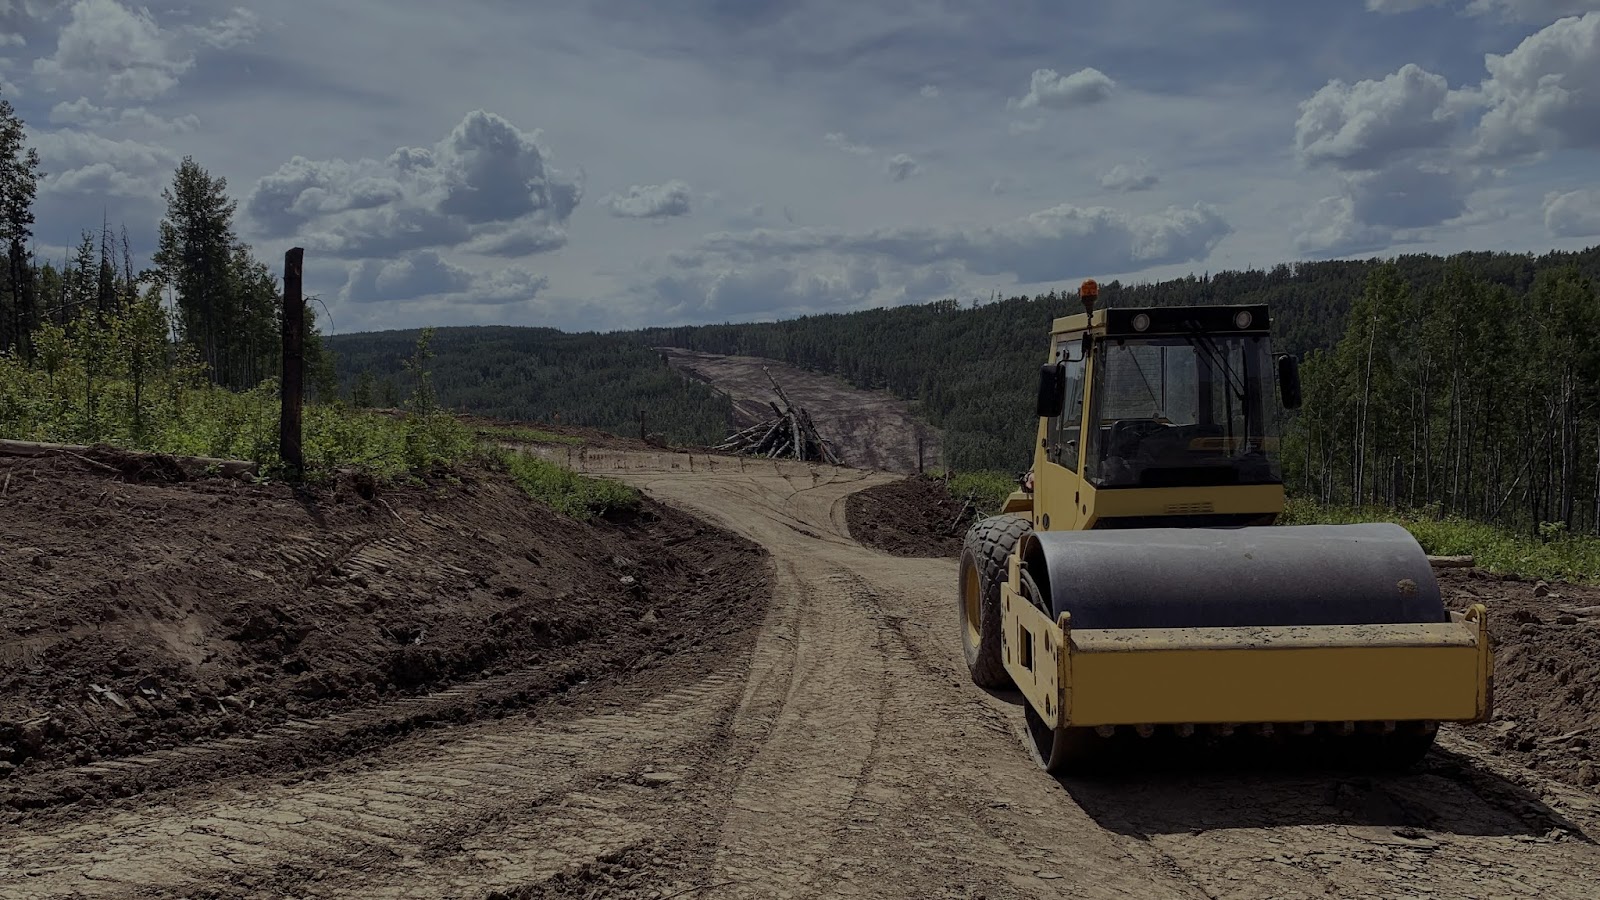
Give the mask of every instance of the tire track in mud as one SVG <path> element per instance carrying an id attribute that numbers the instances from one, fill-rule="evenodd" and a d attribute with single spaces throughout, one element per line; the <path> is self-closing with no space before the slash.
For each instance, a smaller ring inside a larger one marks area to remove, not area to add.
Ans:
<path id="1" fill-rule="evenodd" d="M 552 875 L 570 864 L 624 848 L 665 825 L 683 788 L 693 785 L 697 767 L 721 744 L 742 684 L 737 676 L 717 674 L 629 710 L 538 728 L 512 725 L 472 726 L 428 749 L 413 749 L 380 767 L 336 773 L 295 785 L 260 788 L 230 798 L 117 814 L 86 823 L 0 835 L 8 847 L 0 877 L 0 894 L 9 898 L 114 897 L 136 892 L 181 895 L 236 885 L 244 893 L 276 890 L 308 897 L 365 897 L 459 896 L 512 887 Z"/>

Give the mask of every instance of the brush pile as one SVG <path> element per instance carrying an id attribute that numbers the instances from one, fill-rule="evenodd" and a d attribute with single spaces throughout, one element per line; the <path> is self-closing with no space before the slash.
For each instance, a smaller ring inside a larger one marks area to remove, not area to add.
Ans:
<path id="1" fill-rule="evenodd" d="M 768 401 L 775 417 L 733 434 L 712 449 L 716 450 L 757 456 L 822 462 L 834 465 L 842 465 L 830 442 L 820 436 L 808 412 L 793 404 L 768 370 L 764 369 L 782 405 Z"/>

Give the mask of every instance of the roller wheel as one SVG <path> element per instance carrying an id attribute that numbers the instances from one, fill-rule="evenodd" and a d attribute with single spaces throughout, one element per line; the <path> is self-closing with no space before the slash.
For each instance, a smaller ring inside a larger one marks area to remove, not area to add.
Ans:
<path id="1" fill-rule="evenodd" d="M 1106 762 L 1110 742 L 1096 734 L 1093 729 L 1080 727 L 1052 728 L 1048 726 L 1030 704 L 1024 704 L 1028 747 L 1031 756 L 1047 773 L 1060 774 L 1096 768 Z"/>
<path id="2" fill-rule="evenodd" d="M 1434 744 L 1437 731 L 1436 727 L 1425 728 L 1418 723 L 1403 723 L 1400 728 L 1389 734 L 1359 734 L 1341 739 L 1346 745 L 1337 759 L 1360 770 L 1382 772 L 1396 772 L 1408 770 L 1422 761 Z"/>
<path id="3" fill-rule="evenodd" d="M 1007 560 L 1023 536 L 1032 529 L 1028 518 L 1012 515 L 1003 515 L 983 519 L 973 525 L 967 533 L 961 553 L 958 602 L 963 650 L 972 680 L 979 686 L 990 688 L 1008 688 L 1013 683 L 1004 668 L 1001 640 L 1001 608 L 1000 587 L 1005 577 Z"/>

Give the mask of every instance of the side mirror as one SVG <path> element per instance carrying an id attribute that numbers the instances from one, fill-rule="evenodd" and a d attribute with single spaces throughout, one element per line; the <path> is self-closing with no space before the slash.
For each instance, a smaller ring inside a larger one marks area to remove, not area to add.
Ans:
<path id="1" fill-rule="evenodd" d="M 1058 363 L 1044 365 L 1040 371 L 1039 387 L 1036 405 L 1036 414 L 1043 418 L 1051 418 L 1059 416 L 1064 406 L 1066 381 L 1064 366 Z"/>
<path id="2" fill-rule="evenodd" d="M 1278 380 L 1282 406 L 1286 409 L 1298 409 L 1302 402 L 1302 393 L 1298 362 L 1294 355 L 1284 354 L 1278 358 Z"/>

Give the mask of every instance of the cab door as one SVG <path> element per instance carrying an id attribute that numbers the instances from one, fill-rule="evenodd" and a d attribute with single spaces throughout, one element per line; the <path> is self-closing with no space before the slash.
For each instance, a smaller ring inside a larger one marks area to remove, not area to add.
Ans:
<path id="1" fill-rule="evenodd" d="M 1065 383 L 1063 407 L 1059 414 L 1046 420 L 1043 431 L 1044 457 L 1041 471 L 1035 473 L 1034 527 L 1038 530 L 1058 531 L 1075 529 L 1078 521 L 1078 499 L 1081 487 L 1082 429 L 1085 396 L 1084 389 L 1085 361 L 1082 356 L 1080 339 L 1058 338 L 1052 359 L 1062 366 Z"/>

